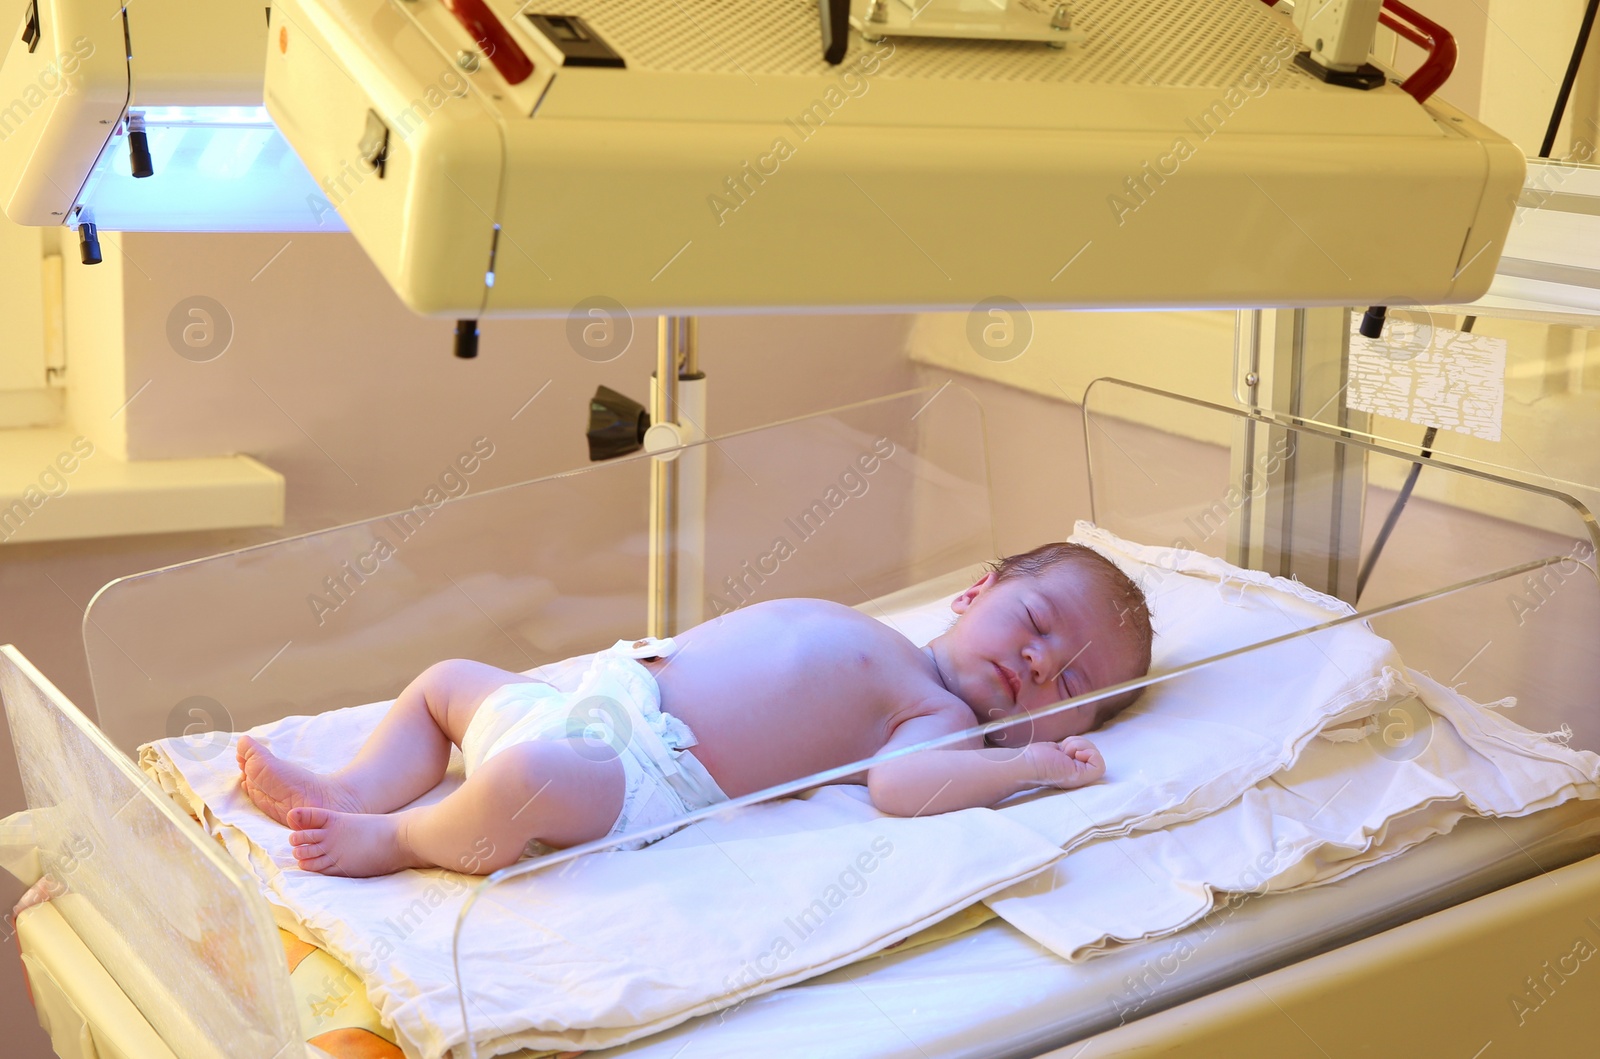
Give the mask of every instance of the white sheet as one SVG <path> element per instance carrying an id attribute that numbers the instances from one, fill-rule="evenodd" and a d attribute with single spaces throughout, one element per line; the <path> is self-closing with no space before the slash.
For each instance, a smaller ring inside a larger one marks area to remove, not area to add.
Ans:
<path id="1" fill-rule="evenodd" d="M 1314 740 L 1291 768 L 1258 784 L 1231 806 L 1203 818 L 1158 831 L 1091 843 L 1079 848 L 1049 870 L 989 898 L 985 903 L 1011 924 L 1065 959 L 1082 960 L 1120 944 L 1173 934 L 1211 912 L 1221 894 L 1293 890 L 1324 884 L 1397 856 L 1430 837 L 1451 830 L 1465 815 L 1519 817 L 1571 800 L 1600 798 L 1600 758 L 1521 728 L 1421 674 L 1410 675 L 1433 719 L 1423 744 L 1398 757 L 1380 753 L 1372 740 Z"/>
<path id="2" fill-rule="evenodd" d="M 1530 817 L 1502 820 L 1471 818 L 1400 857 L 1323 887 L 1242 899 L 1172 937 L 1117 948 L 1094 960 L 1067 963 L 1000 919 L 938 945 L 869 959 L 604 1053 L 593 1059 L 805 1059 L 842 1054 L 871 1059 L 1024 1059 L 1063 1045 L 1066 1059 L 1097 1059 L 1106 1053 L 1083 1039 L 1139 1016 L 1257 975 L 1600 850 L 1600 818 L 1593 803 L 1571 803 Z"/>
<path id="3" fill-rule="evenodd" d="M 852 962 L 1048 865 L 1062 854 L 1058 847 L 984 809 L 913 820 L 884 817 L 857 790 L 834 787 L 698 825 L 643 851 L 583 857 L 570 869 L 513 881 L 482 896 L 467 927 L 463 975 L 473 1002 L 474 1033 L 485 1056 L 524 1047 L 589 1049 L 630 1040 L 739 999 Z M 262 881 L 269 901 L 289 915 L 284 924 L 325 947 L 361 977 L 374 1006 L 394 1029 L 407 1056 L 435 1059 L 463 1039 L 450 942 L 460 908 L 475 880 L 439 869 L 358 880 L 325 877 L 295 868 L 286 830 L 259 813 L 239 789 L 229 753 L 202 761 L 170 756 L 165 742 L 145 748 L 142 765 L 189 806 Z M 278 754 L 325 771 L 353 756 L 386 708 L 377 704 L 308 717 L 293 717 L 255 730 Z M 440 798 L 461 780 L 456 772 L 427 797 Z"/>

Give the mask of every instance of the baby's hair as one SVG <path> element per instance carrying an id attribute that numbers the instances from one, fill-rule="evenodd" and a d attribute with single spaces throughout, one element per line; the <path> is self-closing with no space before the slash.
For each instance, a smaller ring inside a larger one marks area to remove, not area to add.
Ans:
<path id="1" fill-rule="evenodd" d="M 1053 567 L 1062 564 L 1074 565 L 1088 572 L 1106 595 L 1137 656 L 1140 677 L 1149 671 L 1153 632 L 1147 599 L 1139 586 L 1111 561 L 1092 548 L 1081 544 L 1057 542 L 1042 545 L 1027 552 L 1004 557 L 989 564 L 998 583 L 1017 577 L 1037 577 Z M 1099 728 L 1135 701 L 1142 688 L 1097 703 L 1092 728 Z"/>

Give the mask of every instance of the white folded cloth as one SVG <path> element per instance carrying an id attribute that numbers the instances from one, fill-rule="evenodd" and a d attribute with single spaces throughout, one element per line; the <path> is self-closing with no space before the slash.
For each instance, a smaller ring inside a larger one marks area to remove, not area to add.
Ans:
<path id="1" fill-rule="evenodd" d="M 42 871 L 38 847 L 38 838 L 30 811 L 25 810 L 0 819 L 0 866 L 24 884 L 31 886 L 40 878 Z"/>
<path id="2" fill-rule="evenodd" d="M 1309 744 L 1293 766 L 1254 786 L 1233 804 L 1206 817 L 1157 831 L 1091 842 L 1076 849 L 1051 869 L 985 900 L 998 915 L 1065 959 L 1085 959 L 1117 945 L 1175 933 L 1211 912 L 1223 894 L 1295 890 L 1327 883 L 1398 855 L 1433 835 L 1447 832 L 1466 815 L 1521 817 L 1575 798 L 1600 798 L 1600 757 L 1526 730 L 1422 674 L 1410 673 L 1429 718 L 1400 753 L 1385 753 L 1380 737 L 1318 739 Z"/>

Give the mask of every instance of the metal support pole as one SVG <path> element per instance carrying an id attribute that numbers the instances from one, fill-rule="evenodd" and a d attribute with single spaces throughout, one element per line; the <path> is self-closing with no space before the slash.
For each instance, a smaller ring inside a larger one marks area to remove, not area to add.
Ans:
<path id="1" fill-rule="evenodd" d="M 657 370 L 652 383 L 650 409 L 652 426 L 645 439 L 646 450 L 656 454 L 651 467 L 647 617 L 647 634 L 664 638 L 700 623 L 704 616 L 705 514 L 708 480 L 706 447 L 692 444 L 704 437 L 706 378 L 698 369 L 697 322 L 693 317 L 662 316 L 658 320 Z"/>
<path id="2" fill-rule="evenodd" d="M 675 460 L 656 458 L 651 461 L 647 612 L 647 636 L 666 637 L 674 633 L 676 602 L 677 572 L 676 567 L 677 537 L 678 466 Z M 677 404 L 679 317 L 663 316 L 658 318 L 657 366 L 651 391 L 650 413 L 652 425 L 676 421 Z"/>
<path id="3" fill-rule="evenodd" d="M 1364 452 L 1260 423 L 1244 421 L 1232 446 L 1233 483 L 1243 497 L 1230 522 L 1229 561 L 1295 579 L 1311 587 L 1353 603 L 1359 564 L 1366 469 Z M 1349 309 L 1335 308 L 1248 311 L 1240 313 L 1238 363 L 1243 371 L 1243 398 L 1252 405 L 1338 428 L 1367 429 L 1368 415 L 1346 409 L 1344 397 L 1348 383 Z"/>
<path id="4" fill-rule="evenodd" d="M 676 580 L 674 591 L 674 632 L 680 632 L 700 623 L 705 615 L 706 518 L 709 445 L 696 445 L 684 450 L 675 462 L 678 469 Z M 699 367 L 697 317 L 684 317 L 680 341 L 676 412 L 683 442 L 690 443 L 705 438 L 707 382 Z"/>
<path id="5" fill-rule="evenodd" d="M 683 328 L 681 346 L 681 374 L 686 379 L 699 377 L 698 358 L 698 318 L 691 316 L 682 318 Z"/>

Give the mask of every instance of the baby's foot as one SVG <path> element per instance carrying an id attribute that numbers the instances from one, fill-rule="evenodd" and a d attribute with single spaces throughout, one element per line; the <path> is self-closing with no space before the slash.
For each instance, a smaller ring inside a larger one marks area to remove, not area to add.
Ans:
<path id="1" fill-rule="evenodd" d="M 298 807 L 325 808 L 348 813 L 359 813 L 365 811 L 361 801 L 354 792 L 333 777 L 315 773 L 296 764 L 279 759 L 264 746 L 248 736 L 241 736 L 237 749 L 237 758 L 241 773 L 241 787 L 256 806 L 276 822 L 286 825 L 289 812 Z"/>
<path id="2" fill-rule="evenodd" d="M 293 830 L 290 839 L 295 858 L 302 869 L 327 875 L 362 878 L 392 873 L 415 864 L 401 852 L 398 839 L 398 817 L 388 814 L 350 814 L 319 807 L 298 807 L 288 811 L 288 824 Z"/>

